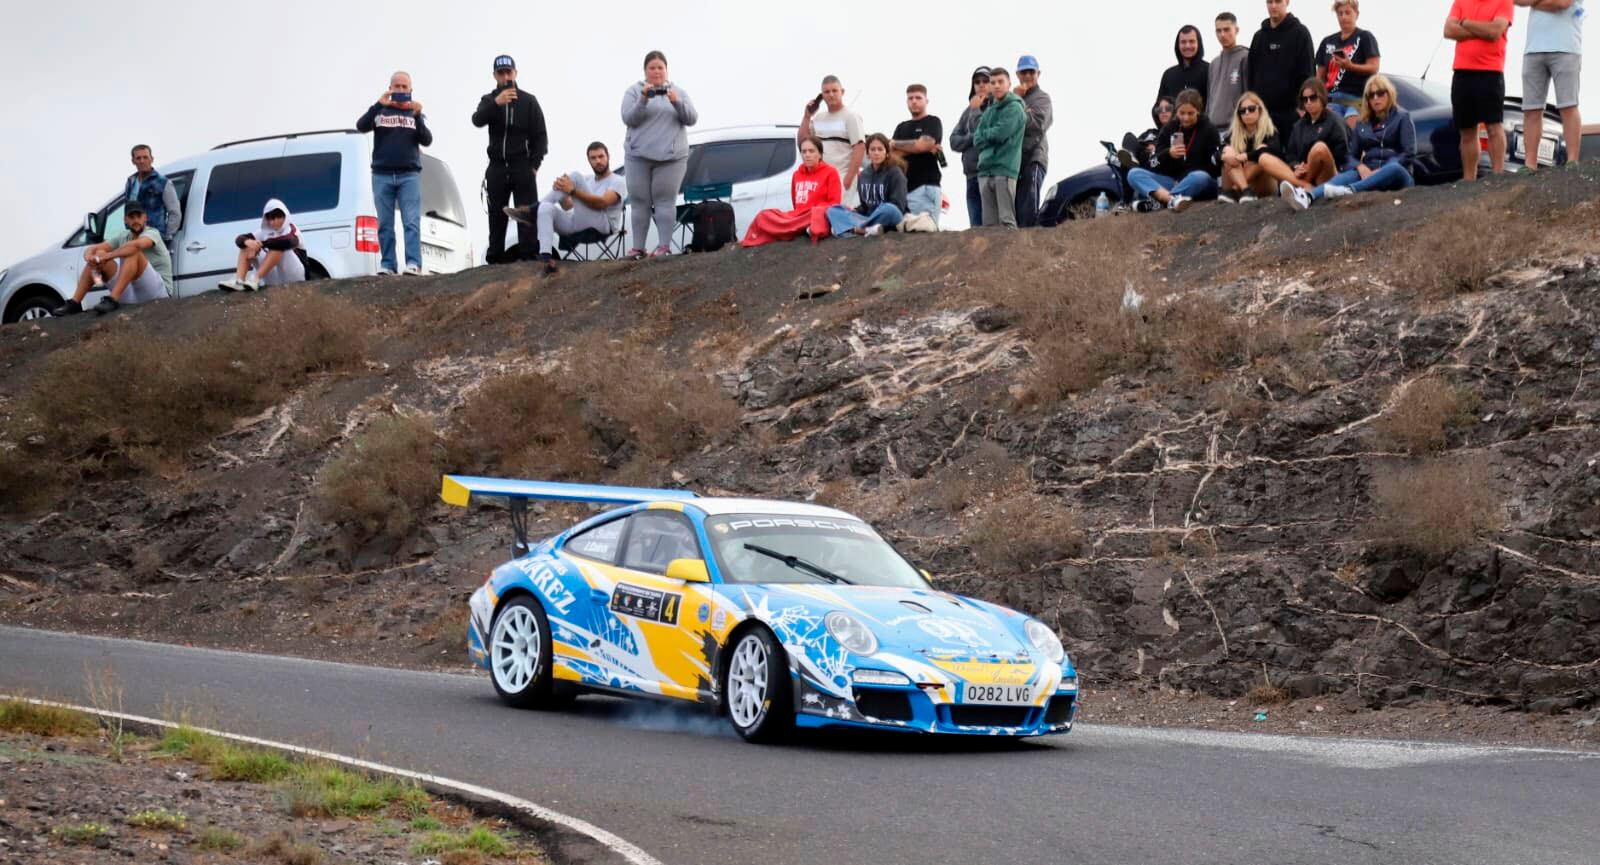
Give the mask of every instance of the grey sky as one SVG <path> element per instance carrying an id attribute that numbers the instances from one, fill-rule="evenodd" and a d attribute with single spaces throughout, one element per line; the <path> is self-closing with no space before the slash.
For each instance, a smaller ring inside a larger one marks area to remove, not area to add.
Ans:
<path id="1" fill-rule="evenodd" d="M 1044 1 L 992 10 L 981 3 L 928 0 L 914 5 L 819 1 L 801 5 L 711 0 L 673 6 L 624 0 L 601 3 L 500 2 L 371 4 L 288 0 L 242 8 L 192 0 L 130 6 L 94 0 L 73 4 L 14 4 L 0 33 L 7 134 L 0 136 L 6 208 L 0 216 L 0 267 L 64 239 L 88 211 L 120 191 L 133 142 L 153 144 L 158 164 L 232 140 L 281 132 L 350 127 L 398 68 L 410 71 L 436 137 L 431 152 L 451 165 L 470 213 L 475 247 L 481 255 L 487 230 L 478 197 L 486 135 L 468 122 L 478 96 L 492 88 L 491 61 L 501 51 L 518 59 L 522 85 L 538 96 L 549 124 L 552 150 L 539 179 L 542 194 L 555 172 L 584 168 L 583 146 L 597 137 L 621 154 L 620 100 L 648 50 L 659 48 L 670 57 L 672 79 L 693 95 L 704 128 L 751 123 L 796 123 L 824 73 L 838 74 L 869 131 L 890 131 L 904 116 L 904 85 L 916 81 L 929 86 L 931 111 L 952 127 L 962 108 L 971 69 L 978 64 L 1014 66 L 1020 53 L 1037 54 L 1056 109 L 1048 184 L 1099 160 L 1097 141 L 1144 129 L 1162 69 L 1173 63 L 1172 42 L 1179 25 L 1193 23 L 1205 32 L 1208 57 L 1216 52 L 1210 20 L 1225 8 L 1240 16 L 1245 44 L 1266 12 L 1263 0 L 1145 0 L 1138 2 Z M 1432 78 L 1447 84 L 1451 52 L 1440 36 L 1449 0 L 1366 0 L 1360 25 L 1376 33 L 1386 71 L 1417 74 L 1432 60 Z M 1291 7 L 1317 39 L 1338 29 L 1329 0 L 1293 0 Z M 1511 38 L 1508 91 L 1518 95 L 1525 10 L 1519 10 Z M 1600 63 L 1591 62 L 1582 75 L 1590 122 L 1600 121 Z M 964 224 L 963 186 L 956 160 L 944 183 L 953 208 L 947 224 Z"/>

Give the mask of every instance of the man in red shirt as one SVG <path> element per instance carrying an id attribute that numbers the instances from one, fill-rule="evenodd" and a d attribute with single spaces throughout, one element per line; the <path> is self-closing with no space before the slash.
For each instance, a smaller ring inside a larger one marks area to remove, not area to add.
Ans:
<path id="1" fill-rule="evenodd" d="M 1460 148 L 1465 180 L 1477 180 L 1480 155 L 1478 128 L 1480 124 L 1487 126 L 1492 169 L 1495 174 L 1503 173 L 1507 147 L 1503 124 L 1505 87 L 1504 72 L 1509 29 L 1513 19 L 1513 0 L 1454 0 L 1445 23 L 1444 37 L 1456 41 L 1452 95 L 1453 118 L 1460 133 Z"/>

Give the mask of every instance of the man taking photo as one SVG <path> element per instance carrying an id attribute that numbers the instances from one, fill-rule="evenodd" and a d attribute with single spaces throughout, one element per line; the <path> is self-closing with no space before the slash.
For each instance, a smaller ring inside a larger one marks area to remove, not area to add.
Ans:
<path id="1" fill-rule="evenodd" d="M 489 239 L 485 260 L 491 265 L 537 255 L 536 243 L 518 228 L 518 245 L 509 254 L 504 246 L 509 222 L 504 210 L 513 197 L 518 208 L 530 207 L 536 200 L 536 174 L 549 147 L 544 115 L 536 98 L 516 85 L 517 69 L 512 56 L 500 55 L 494 59 L 493 68 L 496 88 L 482 97 L 471 119 L 475 127 L 487 127 L 489 132 L 488 153 L 489 161 L 485 176 L 488 201 Z"/>

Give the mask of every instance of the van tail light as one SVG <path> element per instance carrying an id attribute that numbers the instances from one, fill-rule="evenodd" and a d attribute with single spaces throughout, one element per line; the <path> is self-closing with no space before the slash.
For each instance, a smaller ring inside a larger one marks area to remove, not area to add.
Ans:
<path id="1" fill-rule="evenodd" d="M 358 253 L 371 253 L 376 254 L 380 252 L 380 247 L 378 239 L 378 221 L 376 216 L 358 216 L 355 225 L 355 248 Z"/>
<path id="2" fill-rule="evenodd" d="M 1479 124 L 1479 141 L 1480 149 L 1484 152 L 1488 152 L 1490 145 L 1490 138 L 1486 124 Z"/>

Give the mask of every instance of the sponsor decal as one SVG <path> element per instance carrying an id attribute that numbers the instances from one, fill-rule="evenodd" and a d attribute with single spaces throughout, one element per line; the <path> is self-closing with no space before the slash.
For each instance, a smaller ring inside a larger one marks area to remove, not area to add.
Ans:
<path id="1" fill-rule="evenodd" d="M 564 614 L 569 613 L 577 597 L 568 589 L 549 565 L 522 560 L 514 565 L 525 574 L 536 589 L 550 604 L 554 609 Z"/>
<path id="2" fill-rule="evenodd" d="M 722 630 L 728 625 L 728 615 L 726 611 L 718 609 L 714 614 L 712 624 L 714 630 Z"/>
<path id="3" fill-rule="evenodd" d="M 610 608 L 613 612 L 641 619 L 669 624 L 677 624 L 682 595 L 620 583 L 612 592 Z"/>
<path id="4" fill-rule="evenodd" d="M 936 617 L 927 617 L 916 620 L 917 626 L 931 637 L 942 642 L 955 643 L 976 647 L 989 645 L 988 641 L 981 636 L 971 625 L 955 619 Z"/>
<path id="5" fill-rule="evenodd" d="M 797 518 L 760 518 L 758 519 L 734 520 L 718 525 L 718 529 L 724 525 L 730 530 L 735 532 L 752 529 L 792 528 L 811 529 L 849 533 L 871 538 L 878 538 L 877 534 L 866 525 L 829 520 Z"/>
<path id="6" fill-rule="evenodd" d="M 701 604 L 698 609 L 697 614 L 698 621 L 703 624 L 707 622 L 710 618 L 710 608 L 708 604 Z"/>

